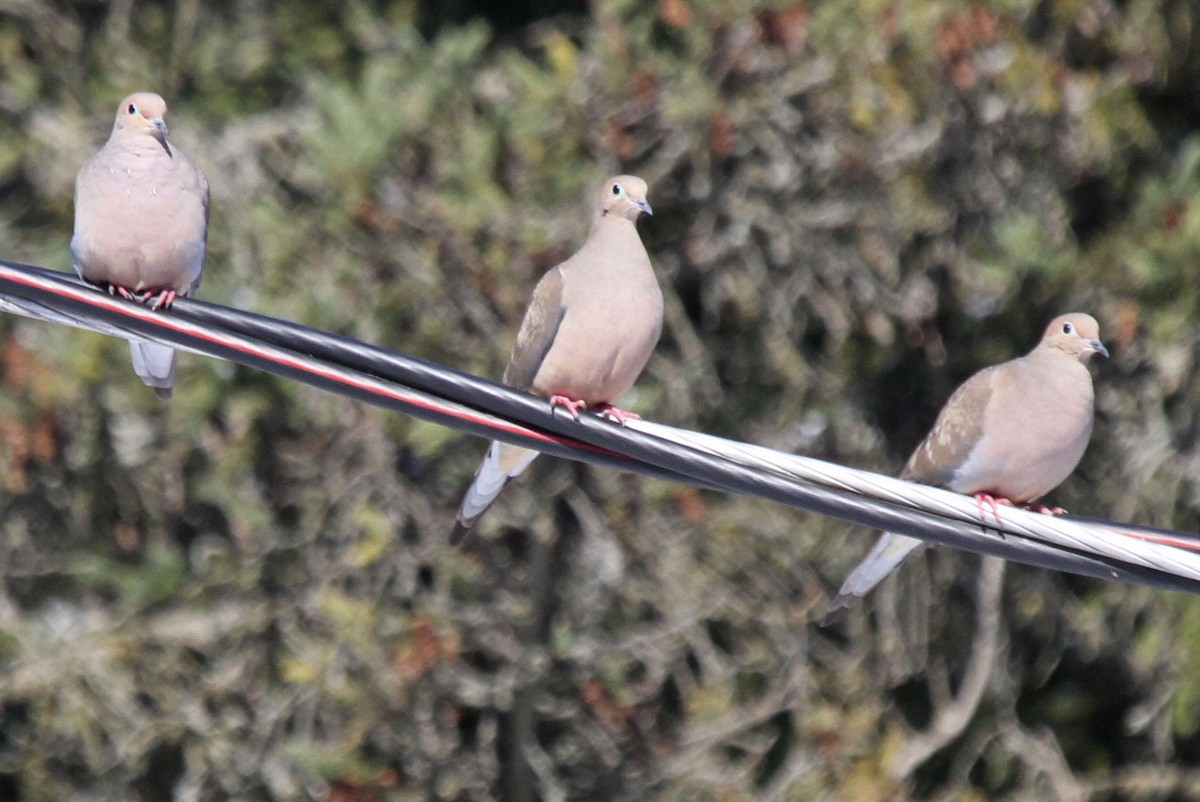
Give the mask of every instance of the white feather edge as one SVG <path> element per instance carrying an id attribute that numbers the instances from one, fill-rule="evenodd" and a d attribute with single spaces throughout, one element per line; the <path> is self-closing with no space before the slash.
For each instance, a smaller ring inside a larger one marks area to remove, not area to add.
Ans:
<path id="1" fill-rule="evenodd" d="M 538 455 L 538 450 L 524 450 L 516 464 L 507 472 L 500 467 L 501 451 L 501 443 L 493 440 L 478 473 L 464 497 L 458 516 L 460 520 L 470 520 L 482 514 L 495 499 L 510 480 L 521 474 Z"/>

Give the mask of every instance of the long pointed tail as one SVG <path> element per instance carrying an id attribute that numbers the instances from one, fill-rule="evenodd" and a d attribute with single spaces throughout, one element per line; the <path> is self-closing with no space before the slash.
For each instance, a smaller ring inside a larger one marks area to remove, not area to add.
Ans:
<path id="1" fill-rule="evenodd" d="M 170 346 L 139 340 L 130 340 L 131 356 L 134 370 L 144 383 L 154 389 L 158 397 L 165 400 L 171 398 L 176 362 L 176 353 Z"/>
<path id="2" fill-rule="evenodd" d="M 451 545 L 456 546 L 462 543 L 472 527 L 494 501 L 509 481 L 522 473 L 540 452 L 492 441 L 487 453 L 463 499 L 450 538 Z"/>
<path id="3" fill-rule="evenodd" d="M 870 591 L 910 555 L 926 544 L 923 540 L 884 532 L 868 554 L 848 576 L 841 587 L 838 594 L 830 604 L 825 617 L 826 622 L 836 612 L 853 604 Z"/>

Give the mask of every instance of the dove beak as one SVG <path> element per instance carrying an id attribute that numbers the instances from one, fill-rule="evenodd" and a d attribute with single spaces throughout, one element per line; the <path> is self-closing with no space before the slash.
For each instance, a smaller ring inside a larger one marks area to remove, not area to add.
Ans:
<path id="1" fill-rule="evenodd" d="M 653 215 L 653 211 L 649 202 L 645 199 L 639 199 L 633 202 L 640 210 L 648 215 Z"/>
<path id="2" fill-rule="evenodd" d="M 160 117 L 156 117 L 148 120 L 155 130 L 155 137 L 161 141 L 165 141 L 168 134 L 168 127 L 164 119 Z"/>
<path id="3" fill-rule="evenodd" d="M 1087 344 L 1090 350 L 1107 358 L 1110 356 L 1107 348 L 1098 340 L 1092 339 L 1087 341 Z"/>

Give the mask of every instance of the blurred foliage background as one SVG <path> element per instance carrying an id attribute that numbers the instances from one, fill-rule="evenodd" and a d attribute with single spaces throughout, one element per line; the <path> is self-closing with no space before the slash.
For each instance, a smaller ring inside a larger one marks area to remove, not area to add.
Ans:
<path id="1" fill-rule="evenodd" d="M 1114 359 L 1096 365 L 1098 422 L 1085 462 L 1052 498 L 1072 511 L 1200 531 L 1200 440 L 1197 318 L 1200 314 L 1200 9 L 1191 0 L 858 0 L 455 0 L 276 1 L 0 0 L 0 258 L 69 270 L 73 174 L 107 136 L 116 103 L 130 90 L 155 89 L 172 105 L 172 140 L 208 172 L 214 207 L 202 297 L 328 329 L 498 378 L 533 282 L 581 242 L 590 187 L 618 170 L 647 178 L 656 214 L 640 226 L 668 299 L 664 339 L 626 405 L 656 419 L 880 471 L 897 471 L 955 385 L 979 368 L 1028 351 L 1051 316 L 1076 309 L 1096 314 Z M 0 798 L 16 800 L 881 800 L 1200 799 L 1200 602 L 1190 597 L 932 552 L 830 627 L 818 626 L 827 599 L 876 534 L 770 505 L 543 459 L 506 493 L 461 552 L 444 546 L 456 506 L 484 443 L 230 365 L 184 355 L 174 401 L 162 405 L 131 373 L 125 343 L 8 317 L 0 321 Z"/>

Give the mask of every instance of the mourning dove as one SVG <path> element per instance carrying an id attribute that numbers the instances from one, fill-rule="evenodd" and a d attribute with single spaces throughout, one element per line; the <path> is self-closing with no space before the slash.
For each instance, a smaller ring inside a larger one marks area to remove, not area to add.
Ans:
<path id="1" fill-rule="evenodd" d="M 80 169 L 75 182 L 75 217 L 71 249 L 77 274 L 87 281 L 103 284 L 124 297 L 153 302 L 154 308 L 169 307 L 177 295 L 188 296 L 199 284 L 205 251 L 209 211 L 209 187 L 201 171 L 167 141 L 166 103 L 158 94 L 143 92 L 128 96 L 119 104 L 109 141 Z M 170 346 L 139 340 L 129 341 L 135 373 L 162 398 L 170 398 L 176 358 Z"/>
<path id="2" fill-rule="evenodd" d="M 504 384 L 548 398 L 552 406 L 563 406 L 577 419 L 579 409 L 592 408 L 622 422 L 631 415 L 612 406 L 612 402 L 631 387 L 643 369 L 662 331 L 663 299 L 648 256 L 635 227 L 640 214 L 652 214 L 644 180 L 625 174 L 606 180 L 598 196 L 590 231 L 582 247 L 571 257 L 546 273 L 535 287 L 503 377 Z M 451 537 L 452 544 L 460 542 L 510 479 L 522 473 L 537 455 L 536 451 L 493 441 L 464 498 Z"/>
<path id="3" fill-rule="evenodd" d="M 912 454 L 900 477 L 976 496 L 982 513 L 986 503 L 996 515 L 996 503 L 1026 506 L 1058 486 L 1075 469 L 1089 441 L 1094 417 L 1094 390 L 1086 364 L 1094 353 L 1108 357 L 1094 317 L 1076 312 L 1053 319 L 1037 347 L 1027 355 L 977 372 L 956 390 L 938 416 L 931 431 Z M 885 532 L 864 560 L 848 576 L 828 611 L 832 613 L 867 593 L 925 541 Z"/>

